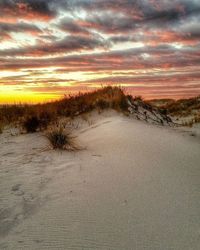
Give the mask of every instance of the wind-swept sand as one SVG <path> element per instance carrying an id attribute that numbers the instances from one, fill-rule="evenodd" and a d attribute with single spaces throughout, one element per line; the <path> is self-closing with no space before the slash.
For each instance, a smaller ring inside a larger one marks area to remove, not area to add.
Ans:
<path id="1" fill-rule="evenodd" d="M 90 126 L 83 125 L 77 130 L 78 140 L 80 144 L 88 148 L 74 153 L 44 150 L 48 143 L 41 134 L 11 136 L 8 131 L 0 136 L 0 249 L 27 250 L 59 249 L 88 250 L 92 249 L 109 250 L 200 250 L 200 138 L 191 136 L 172 129 L 150 125 L 136 120 L 113 113 L 106 113 L 100 116 L 95 115 L 89 119 Z"/>

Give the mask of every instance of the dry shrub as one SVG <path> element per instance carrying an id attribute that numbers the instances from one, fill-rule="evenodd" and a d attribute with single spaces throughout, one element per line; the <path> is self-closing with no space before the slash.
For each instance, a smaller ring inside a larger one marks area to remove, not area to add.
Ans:
<path id="1" fill-rule="evenodd" d="M 60 128 L 54 128 L 56 129 L 52 129 L 48 134 L 47 132 L 47 137 L 49 140 L 54 150 L 55 149 L 59 149 L 71 151 L 78 150 L 78 148 L 75 144 L 74 137 L 72 137 L 70 132 L 66 132 L 64 129 Z"/>
<path id="2" fill-rule="evenodd" d="M 122 95 L 119 101 L 119 108 L 123 111 L 127 111 L 129 106 L 127 101 L 127 97 L 124 95 Z"/>
<path id="3" fill-rule="evenodd" d="M 24 121 L 23 122 L 22 126 L 26 131 L 28 133 L 33 133 L 39 131 L 46 130 L 48 126 L 51 122 L 53 119 L 53 115 L 51 113 L 44 111 L 37 114 L 37 113 L 26 117 Z"/>
<path id="4" fill-rule="evenodd" d="M 103 88 L 102 88 L 92 92 L 79 94 L 75 96 L 69 96 L 69 97 L 62 100 L 54 103 L 54 106 L 58 106 L 56 108 L 58 112 L 59 115 L 61 115 L 73 117 L 77 115 L 81 114 L 94 110 L 95 108 L 103 110 L 103 109 L 112 108 L 118 110 L 120 110 L 126 108 L 126 101 L 127 103 L 126 97 L 122 89 L 118 87 L 105 87 Z"/>
<path id="5" fill-rule="evenodd" d="M 107 109 L 111 106 L 110 105 L 109 101 L 108 101 L 104 99 L 98 99 L 95 104 L 95 106 L 103 110 L 103 109 Z"/>
<path id="6" fill-rule="evenodd" d="M 27 117 L 23 124 L 23 128 L 25 129 L 27 133 L 32 133 L 37 132 L 38 128 L 39 130 L 40 122 L 37 116 L 30 116 L 32 117 Z"/>
<path id="7" fill-rule="evenodd" d="M 4 133 L 3 132 L 3 127 L 4 129 L 3 123 L 0 123 L 0 134 Z"/>

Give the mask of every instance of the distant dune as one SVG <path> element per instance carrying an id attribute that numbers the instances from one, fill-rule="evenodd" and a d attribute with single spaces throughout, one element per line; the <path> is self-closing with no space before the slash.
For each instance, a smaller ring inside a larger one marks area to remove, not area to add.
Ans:
<path id="1" fill-rule="evenodd" d="M 180 118 L 181 121 L 187 125 L 192 125 L 200 122 L 200 96 L 199 96 L 191 98 L 177 100 L 177 101 L 170 99 L 153 100 L 149 102 L 152 105 L 166 110 L 168 115 L 169 115 L 173 117 Z"/>

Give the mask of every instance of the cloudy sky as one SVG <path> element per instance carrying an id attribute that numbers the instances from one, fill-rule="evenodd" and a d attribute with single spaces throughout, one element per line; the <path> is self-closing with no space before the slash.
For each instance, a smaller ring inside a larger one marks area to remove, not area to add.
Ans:
<path id="1" fill-rule="evenodd" d="M 104 85 L 119 85 L 134 95 L 141 95 L 147 99 L 152 98 L 175 98 L 188 97 L 200 94 L 200 0 L 194 0 L 56 0 L 0 0 L 0 102 L 30 101 L 35 102 L 54 99 L 66 93 L 75 93 L 79 91 L 88 91 Z"/>

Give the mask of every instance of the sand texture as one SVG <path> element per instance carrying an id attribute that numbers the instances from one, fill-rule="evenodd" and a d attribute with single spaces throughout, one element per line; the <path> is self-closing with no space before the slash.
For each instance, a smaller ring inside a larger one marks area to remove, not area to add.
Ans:
<path id="1" fill-rule="evenodd" d="M 9 130 L 0 135 L 0 250 L 41 250 L 45 249 L 60 250 L 153 250 L 200 250 L 200 138 L 183 132 L 176 129 L 156 126 L 114 113 L 106 113 L 101 115 L 90 116 L 88 121 L 77 127 L 76 131 L 77 139 L 80 145 L 87 148 L 77 152 L 61 152 L 48 149 L 48 141 L 41 133 L 12 136 Z"/>

